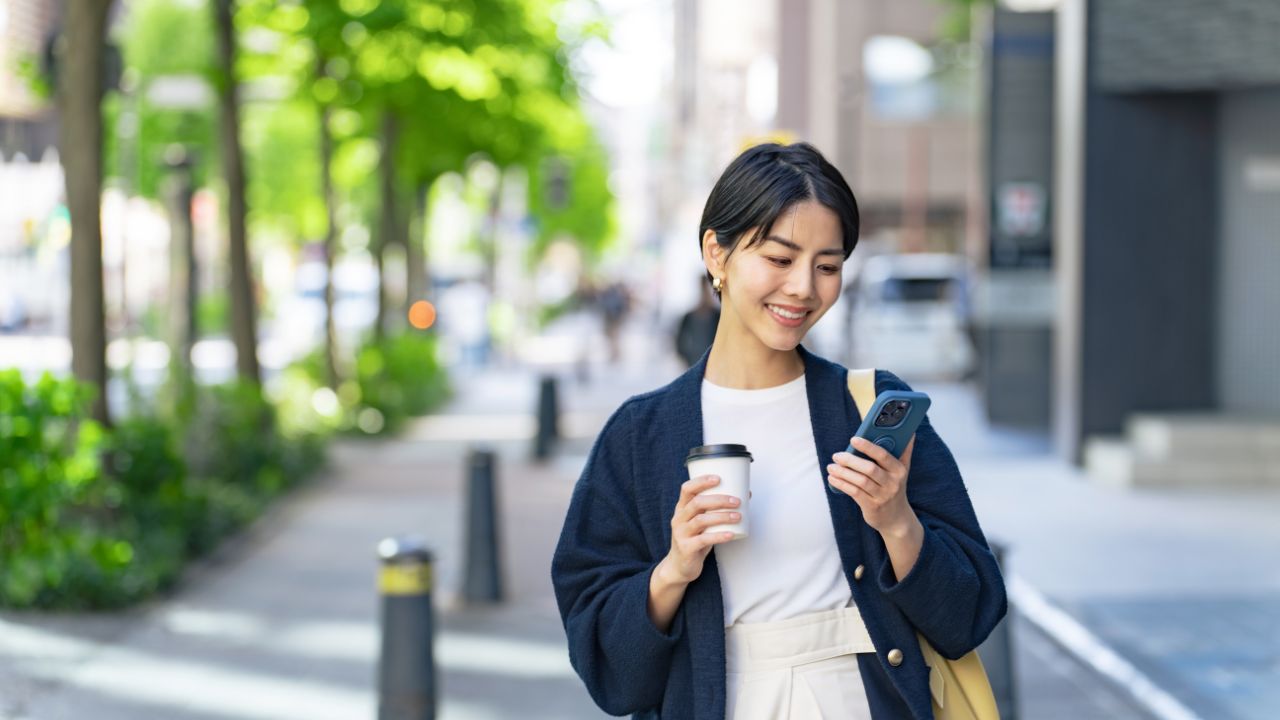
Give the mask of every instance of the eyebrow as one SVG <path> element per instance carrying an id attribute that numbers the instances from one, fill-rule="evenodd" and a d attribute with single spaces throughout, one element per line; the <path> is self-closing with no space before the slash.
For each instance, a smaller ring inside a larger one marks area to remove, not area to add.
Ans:
<path id="1" fill-rule="evenodd" d="M 798 252 L 804 251 L 801 246 L 787 239 L 772 235 L 765 238 L 766 242 L 770 241 L 778 243 Z M 830 248 L 818 251 L 817 255 L 833 255 L 844 256 L 843 249 L 835 248 Z"/>

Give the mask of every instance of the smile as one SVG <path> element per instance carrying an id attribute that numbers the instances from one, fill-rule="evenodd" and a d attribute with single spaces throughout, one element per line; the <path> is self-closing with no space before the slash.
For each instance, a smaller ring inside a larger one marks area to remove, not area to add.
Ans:
<path id="1" fill-rule="evenodd" d="M 796 327 L 802 324 L 804 319 L 809 313 L 809 311 L 795 312 L 787 310 L 775 305 L 765 305 L 776 320 L 785 326 L 792 327 Z"/>

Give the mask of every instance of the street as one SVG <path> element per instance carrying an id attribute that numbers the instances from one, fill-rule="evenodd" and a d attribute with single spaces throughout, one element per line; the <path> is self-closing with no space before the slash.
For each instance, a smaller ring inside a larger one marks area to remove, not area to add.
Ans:
<path id="1" fill-rule="evenodd" d="M 437 649 L 443 718 L 600 718 L 569 665 L 549 582 L 549 560 L 574 481 L 596 430 L 614 405 L 674 368 L 646 361 L 643 350 L 620 369 L 596 364 L 589 385 L 565 378 L 560 384 L 567 436 L 556 458 L 542 465 L 529 460 L 537 374 L 529 369 L 490 369 L 471 375 L 452 405 L 393 440 L 340 442 L 325 477 L 295 494 L 241 537 L 195 568 L 176 593 L 131 612 L 88 615 L 6 613 L 0 616 L 0 711 L 11 720 L 57 720 L 61 718 L 339 718 L 373 716 L 379 632 L 374 545 L 386 535 L 420 534 L 437 553 L 435 597 L 438 619 Z M 1009 543 L 1012 572 L 1082 603 L 1099 618 L 1120 607 L 1095 586 L 1103 578 L 1074 575 L 1071 554 L 1027 528 L 1042 523 L 1048 508 L 1016 513 L 1017 497 L 1002 498 L 992 448 L 961 428 L 971 396 L 963 386 L 933 386 L 935 423 L 957 451 L 988 534 Z M 1029 620 L 1016 614 L 1013 623 L 1019 718 L 1150 718 L 1116 688 Z M 497 449 L 506 602 L 493 607 L 464 608 L 459 601 L 466 449 L 475 442 Z M 1130 626 L 1115 621 L 1094 627 L 1108 638 Z M 1025 462 L 1051 463 L 1023 443 Z M 1015 440 L 992 437 L 1008 455 Z M 1016 517 L 1034 513 L 1041 521 L 1018 525 Z M 639 349 L 644 337 L 628 338 Z"/>

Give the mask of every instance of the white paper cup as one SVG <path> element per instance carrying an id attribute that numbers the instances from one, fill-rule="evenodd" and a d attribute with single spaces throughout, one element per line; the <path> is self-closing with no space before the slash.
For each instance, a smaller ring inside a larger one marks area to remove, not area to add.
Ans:
<path id="1" fill-rule="evenodd" d="M 717 444 L 696 447 L 690 450 L 685 462 L 690 479 L 713 474 L 720 478 L 720 483 L 698 494 L 727 495 L 740 499 L 740 505 L 732 511 L 740 512 L 740 522 L 709 526 L 704 532 L 733 532 L 735 539 L 747 537 L 749 533 L 749 519 L 748 506 L 750 497 L 749 470 L 752 457 L 743 444 Z M 716 512 L 731 512 L 726 509 Z"/>

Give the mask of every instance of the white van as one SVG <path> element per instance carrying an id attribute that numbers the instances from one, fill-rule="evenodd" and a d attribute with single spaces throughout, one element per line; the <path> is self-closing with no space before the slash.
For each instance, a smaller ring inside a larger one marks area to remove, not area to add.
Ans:
<path id="1" fill-rule="evenodd" d="M 866 260 L 855 280 L 852 296 L 851 350 L 853 367 L 875 367 L 891 370 L 907 379 L 956 380 L 969 375 L 976 361 L 976 352 L 967 329 L 969 320 L 968 269 L 965 258 L 959 254 L 881 254 Z"/>

